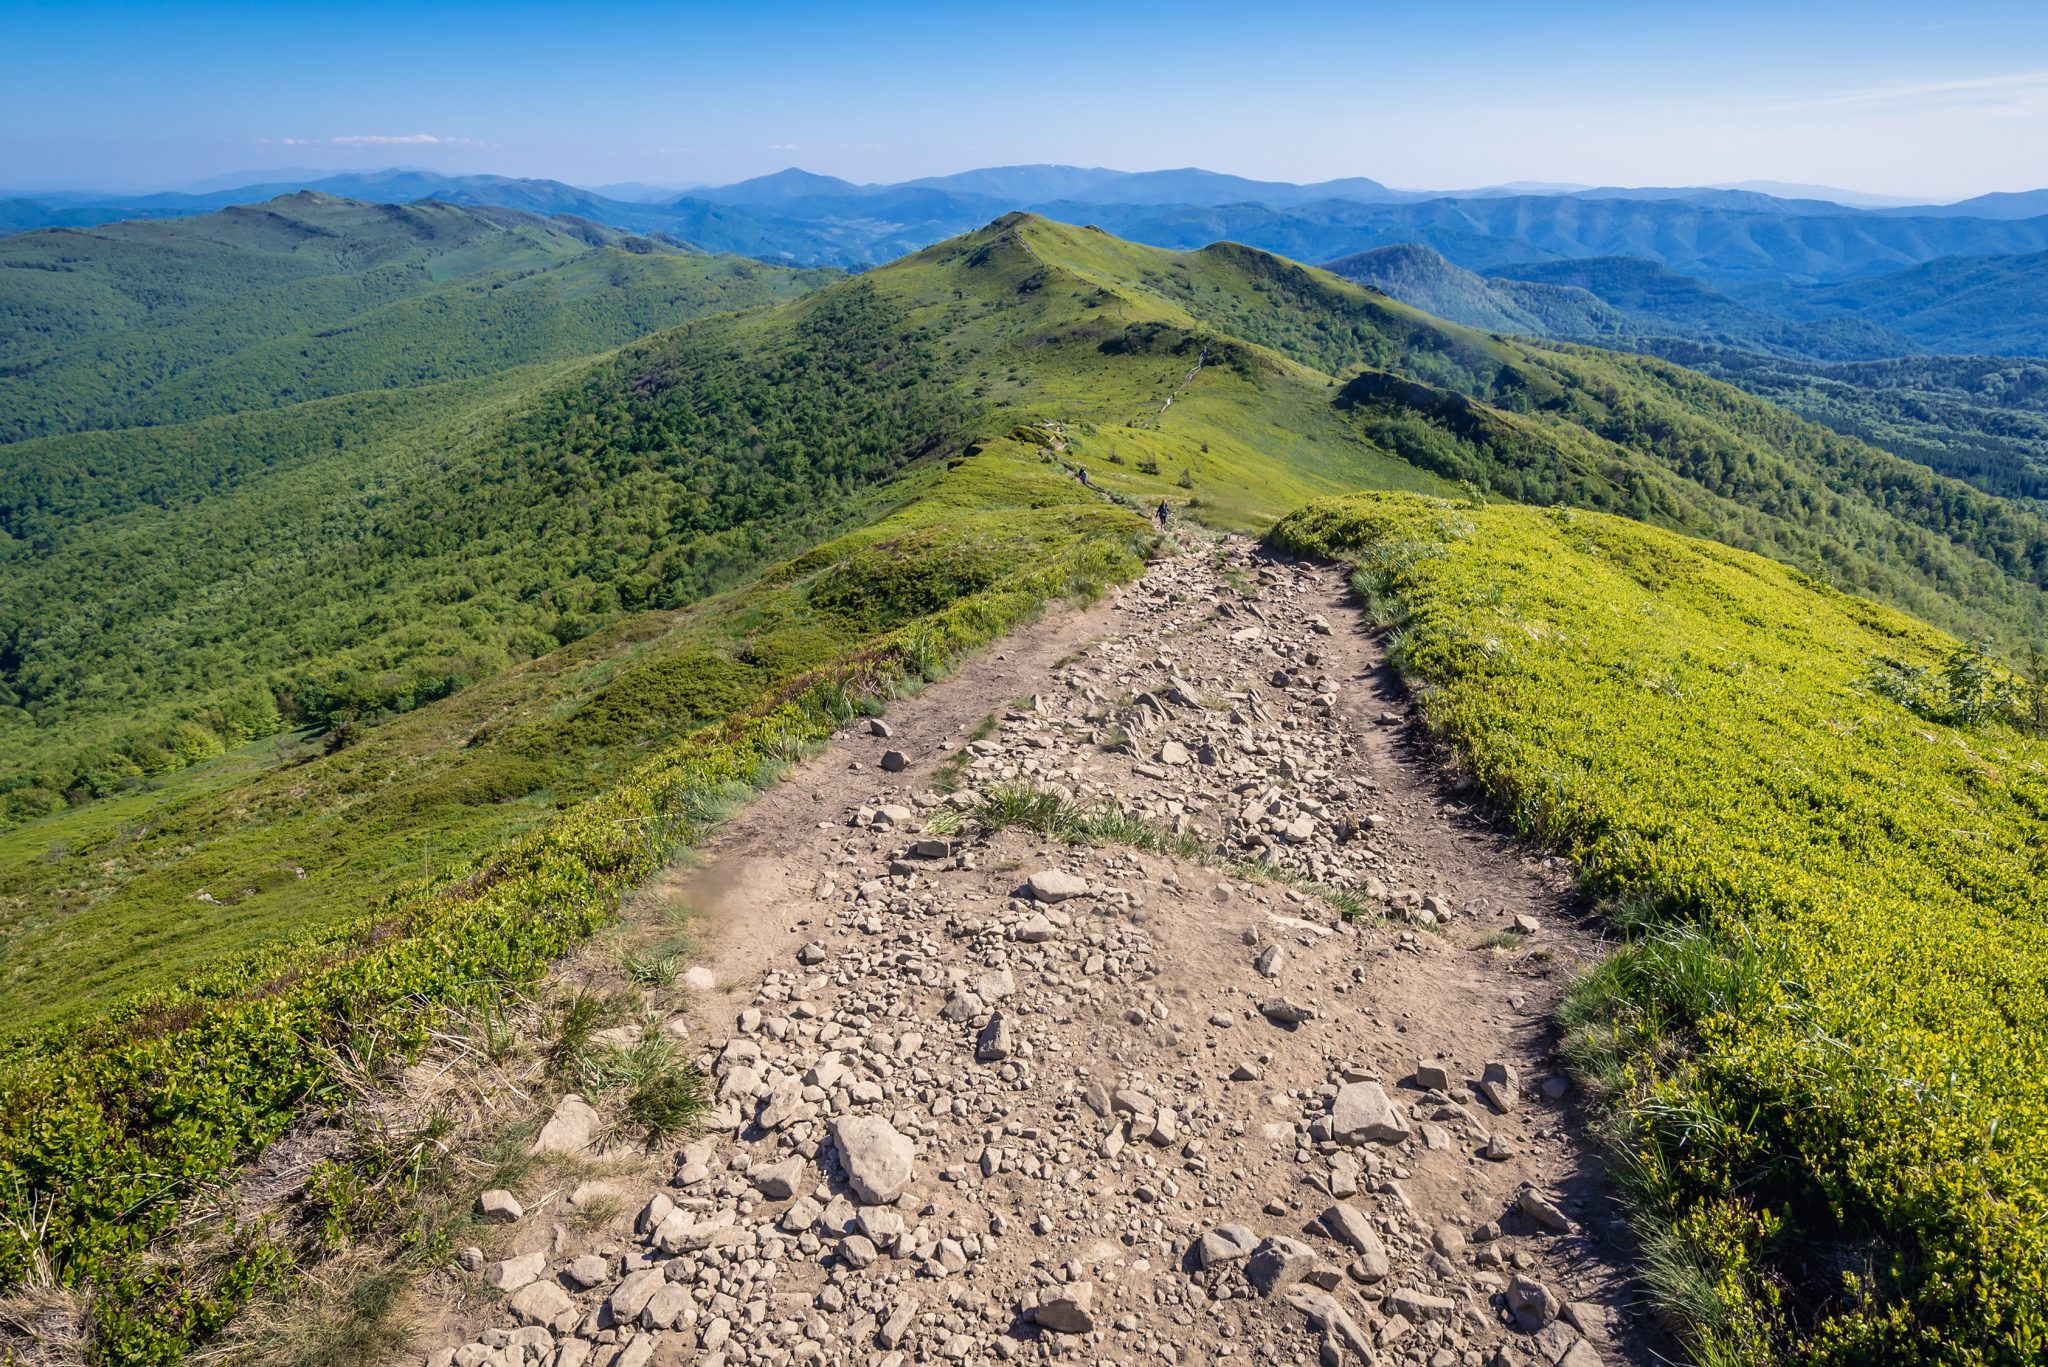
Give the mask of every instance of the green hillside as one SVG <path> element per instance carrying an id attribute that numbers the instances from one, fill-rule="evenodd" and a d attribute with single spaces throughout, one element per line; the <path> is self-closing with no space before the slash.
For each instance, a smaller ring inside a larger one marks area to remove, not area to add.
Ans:
<path id="1" fill-rule="evenodd" d="M 2037 356 L 2048 354 L 2048 339 L 2042 336 L 2040 321 L 2048 310 L 2048 252 L 2034 251 L 2020 254 L 1947 256 L 1871 277 L 1804 289 L 1773 284 L 1752 287 L 1757 302 L 1794 318 L 1821 320 L 1852 317 L 1909 339 L 1917 347 L 1940 352 Z"/>
<path id="2" fill-rule="evenodd" d="M 36 439 L 10 447 L 0 559 L 0 750 L 20 760 L 0 781 L 18 826 L 0 836 L 0 1016 L 10 1028 L 0 1080 L 0 1118 L 0 1192 L 63 1190 L 40 1253 L 0 1223 L 0 1282 L 42 1255 L 71 1275 L 116 1276 L 175 1215 L 186 1187 L 272 1138 L 330 1077 L 321 1041 L 348 1033 L 407 1047 L 441 1004 L 532 977 L 728 802 L 893 682 L 926 677 L 1052 599 L 1134 575 L 1149 538 L 1136 508 L 1164 499 L 1217 526 L 1259 530 L 1307 501 L 1367 488 L 1444 495 L 1463 483 L 1537 501 L 1610 509 L 1773 554 L 1957 626 L 2015 637 L 2040 616 L 2048 537 L 2034 516 L 1658 360 L 1506 340 L 1447 324 L 1329 275 L 1229 243 L 1177 254 L 1017 214 L 888 266 L 775 305 L 691 320 L 601 356 L 143 427 Z M 199 1332 L 204 1296 L 146 1311 L 136 1334 Z M 376 322 L 388 302 L 347 316 L 398 346 L 407 324 Z"/>
<path id="3" fill-rule="evenodd" d="M 1350 559 L 1430 722 L 1454 741 L 1477 778 L 1526 833 L 1569 854 L 1632 940 L 1579 987 L 1566 1012 L 1576 1066 L 1612 1110 L 1619 1168 L 1640 1204 L 1648 1270 L 1667 1309 L 1688 1322 L 1699 1362 L 2029 1362 L 2048 1348 L 2048 1014 L 2048 928 L 2038 919 L 2048 790 L 2048 698 L 1924 625 L 1756 557 L 1610 517 L 1369 495 L 1313 505 L 1279 525 L 1282 546 Z"/>
<path id="4" fill-rule="evenodd" d="M 1814 317 L 1804 322 L 1744 303 L 1707 284 L 1651 260 L 1625 256 L 1601 257 L 1504 265 L 1489 270 L 1492 285 L 1526 290 L 1561 289 L 1590 293 L 1626 321 L 1634 335 L 1678 339 L 1822 361 L 1894 356 L 1915 349 L 1906 337 L 1886 329 L 1880 320 L 1860 316 Z M 1562 327 L 1544 327 L 1539 334 L 1583 340 L 1600 340 Z"/>
<path id="5" fill-rule="evenodd" d="M 1732 384 L 1839 431 L 2000 496 L 2020 500 L 2038 512 L 2048 508 L 2048 362 L 2024 358 L 1907 356 L 1875 361 L 1822 364 L 1712 347 L 1662 342 L 1653 349 L 1668 360 Z"/>
<path id="6" fill-rule="evenodd" d="M 0 441 L 85 429 L 175 422 L 377 388 L 414 386 L 593 353 L 690 317 L 753 306 L 804 291 L 830 275 L 793 273 L 732 257 L 714 257 L 583 221 L 440 203 L 374 205 L 302 193 L 199 217 L 27 233 L 0 241 Z"/>

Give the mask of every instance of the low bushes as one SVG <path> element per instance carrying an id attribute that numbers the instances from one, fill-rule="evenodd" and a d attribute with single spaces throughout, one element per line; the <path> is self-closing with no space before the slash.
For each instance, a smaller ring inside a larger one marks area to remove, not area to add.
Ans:
<path id="1" fill-rule="evenodd" d="M 279 1250 L 253 1235 L 237 1257 L 202 1270 L 179 1265 L 159 1244 L 199 1186 L 277 1137 L 301 1109 L 328 1096 L 337 1083 L 336 1050 L 370 1061 L 414 1055 L 447 1008 L 481 1003 L 540 976 L 554 959 L 616 912 L 621 899 L 751 789 L 852 716 L 861 698 L 905 681 L 931 677 L 1060 596 L 1088 596 L 1137 572 L 1145 528 L 1133 517 L 1106 523 L 1090 508 L 1048 510 L 1034 554 L 982 588 L 777 687 L 729 719 L 671 744 L 606 791 L 437 885 L 415 887 L 317 940 L 241 954 L 175 988 L 135 999 L 91 1025 L 22 1052 L 0 1083 L 0 1284 L 88 1285 L 102 1360 L 172 1361 L 276 1271 Z"/>
<path id="2" fill-rule="evenodd" d="M 1524 831 L 1571 855 L 1633 939 L 1577 988 L 1564 1011 L 1574 1064 L 1612 1105 L 1614 1149 L 1642 1214 L 1648 1270 L 1705 1362 L 2037 1362 L 2048 1350 L 2048 927 L 2041 918 L 2048 860 L 2048 752 L 2015 688 L 1949 637 L 1755 556 L 1602 515 L 1465 505 L 1393 494 L 1328 500 L 1286 519 L 1273 535 L 1281 547 L 1350 559 L 1430 722 L 1455 742 L 1471 770 Z M 1970 707 L 1933 709 L 1896 686 L 1905 679 L 1962 679 Z"/>

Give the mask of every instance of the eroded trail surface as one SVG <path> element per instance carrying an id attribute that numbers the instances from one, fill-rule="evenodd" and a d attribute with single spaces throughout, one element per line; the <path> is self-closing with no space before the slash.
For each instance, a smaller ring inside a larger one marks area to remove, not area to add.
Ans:
<path id="1" fill-rule="evenodd" d="M 1268 560 L 1246 542 L 1181 553 L 1097 609 L 1050 618 L 870 728 L 846 736 L 735 820 L 696 872 L 664 890 L 699 907 L 712 989 L 696 993 L 686 1019 L 718 1098 L 703 1135 L 646 1169 L 614 1222 L 591 1230 L 533 1215 L 528 1263 L 495 1279 L 512 1292 L 470 1342 L 429 1362 L 701 1363 L 1086 1361 L 1569 1364 L 1648 1360 L 1617 1272 L 1623 1254 L 1552 1057 L 1546 1018 L 1565 979 L 1599 948 L 1554 870 L 1460 805 L 1414 740 L 1399 693 L 1334 569 Z M 1201 841 L 1201 859 L 953 825 L 947 815 L 1011 784 L 1106 800 Z M 1349 919 L 1307 883 L 1349 891 L 1379 915 Z M 1294 880 L 1251 875 L 1232 861 L 1265 861 Z"/>

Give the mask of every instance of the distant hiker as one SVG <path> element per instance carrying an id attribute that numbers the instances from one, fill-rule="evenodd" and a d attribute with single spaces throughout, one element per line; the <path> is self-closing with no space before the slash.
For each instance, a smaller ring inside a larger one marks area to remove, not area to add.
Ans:
<path id="1" fill-rule="evenodd" d="M 1166 500 L 1162 499 L 1156 511 L 1155 517 L 1161 531 L 1164 532 L 1167 528 L 1169 516 L 1169 506 Z"/>
<path id="2" fill-rule="evenodd" d="M 1090 481 L 1089 475 L 1085 467 L 1077 467 L 1076 473 L 1080 483 L 1085 487 L 1093 487 Z"/>

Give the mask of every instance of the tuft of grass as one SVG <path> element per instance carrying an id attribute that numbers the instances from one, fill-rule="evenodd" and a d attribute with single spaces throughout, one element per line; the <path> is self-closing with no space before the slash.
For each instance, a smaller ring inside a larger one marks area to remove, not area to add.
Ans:
<path id="1" fill-rule="evenodd" d="M 642 955 L 624 951 L 619 958 L 620 969 L 630 981 L 640 986 L 665 987 L 673 985 L 681 968 L 675 953 Z"/>
<path id="2" fill-rule="evenodd" d="M 1516 950 L 1522 947 L 1527 941 L 1527 936 L 1522 932 L 1510 929 L 1491 931 L 1474 944 L 1475 949 L 1491 949 Z"/>
<path id="3" fill-rule="evenodd" d="M 1116 844 L 1150 852 L 1201 860 L 1207 853 L 1206 843 L 1191 833 L 1176 833 L 1142 819 L 1113 802 L 1083 805 L 1054 791 L 1030 785 L 1006 784 L 987 788 L 973 817 L 989 831 L 1020 827 L 1071 843 L 1095 845 Z"/>

